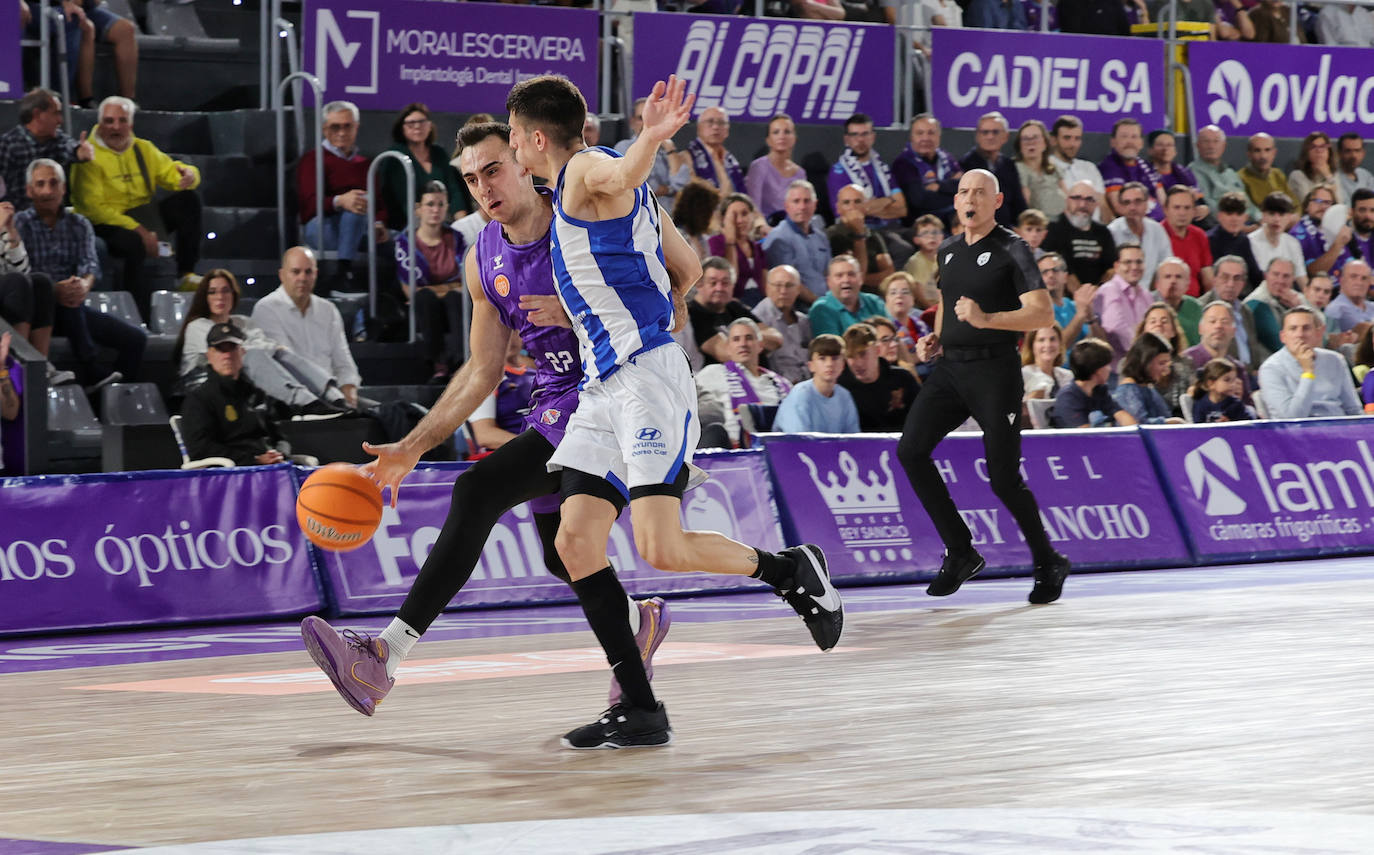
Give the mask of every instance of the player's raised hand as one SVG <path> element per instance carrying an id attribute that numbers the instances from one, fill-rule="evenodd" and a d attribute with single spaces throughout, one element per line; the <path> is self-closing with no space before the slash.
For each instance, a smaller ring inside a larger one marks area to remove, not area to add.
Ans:
<path id="1" fill-rule="evenodd" d="M 571 329 L 572 325 L 558 297 L 554 295 L 537 295 L 527 294 L 521 296 L 519 300 L 519 308 L 526 312 L 530 322 L 537 326 L 553 326 Z"/>
<path id="2" fill-rule="evenodd" d="M 686 82 L 671 74 L 667 81 L 657 81 L 643 106 L 641 134 L 659 142 L 670 138 L 690 120 L 692 106 L 695 101 L 695 94 L 688 95 Z"/>
<path id="3" fill-rule="evenodd" d="M 365 441 L 362 445 L 364 451 L 378 458 L 360 466 L 359 471 L 377 484 L 381 488 L 390 488 L 390 506 L 395 508 L 401 482 L 414 468 L 421 456 L 403 447 L 401 443 L 389 443 L 375 446 Z"/>

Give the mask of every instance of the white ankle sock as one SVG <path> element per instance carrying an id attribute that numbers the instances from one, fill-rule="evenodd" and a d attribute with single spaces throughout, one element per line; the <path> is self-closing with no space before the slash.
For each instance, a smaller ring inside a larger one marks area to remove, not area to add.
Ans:
<path id="1" fill-rule="evenodd" d="M 394 618 L 387 628 L 378 637 L 387 644 L 388 656 L 386 663 L 386 668 L 388 676 L 393 678 L 399 665 L 409 653 L 419 639 L 420 634 L 398 618 Z"/>
<path id="2" fill-rule="evenodd" d="M 630 628 L 632 633 L 637 633 L 640 628 L 640 611 L 634 599 L 630 596 L 629 601 L 629 619 Z"/>

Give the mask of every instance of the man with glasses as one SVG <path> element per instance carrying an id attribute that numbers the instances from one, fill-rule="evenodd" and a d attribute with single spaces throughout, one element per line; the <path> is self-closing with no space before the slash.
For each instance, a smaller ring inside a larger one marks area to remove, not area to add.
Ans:
<path id="1" fill-rule="evenodd" d="M 360 116 L 358 108 L 349 101 L 333 101 L 324 106 L 324 188 L 317 188 L 315 182 L 315 153 L 312 148 L 302 156 L 297 167 L 298 207 L 306 243 L 313 248 L 337 252 L 338 264 L 329 288 L 321 288 L 326 294 L 330 289 L 348 291 L 355 290 L 353 283 L 353 263 L 370 226 L 376 231 L 378 241 L 385 241 L 387 212 L 382 199 L 377 196 L 375 208 L 376 221 L 368 226 L 367 211 L 369 194 L 378 190 L 367 186 L 367 175 L 372 160 L 359 152 L 356 145 Z M 316 218 L 317 198 L 320 193 L 324 194 L 323 223 Z"/>
<path id="2" fill-rule="evenodd" d="M 1014 227 L 1020 214 L 1028 205 L 1014 161 L 1001 153 L 1009 137 L 1009 126 L 1005 117 L 999 112 L 994 111 L 983 115 L 978 121 L 974 146 L 959 163 L 965 172 L 980 168 L 989 172 L 997 179 L 1005 201 L 995 212 L 997 223 L 1008 228 Z"/>
<path id="3" fill-rule="evenodd" d="M 1374 175 L 1362 166 L 1365 156 L 1365 148 L 1363 139 L 1358 133 L 1348 132 L 1340 136 L 1337 143 L 1339 164 L 1338 176 L 1343 197 L 1349 199 L 1357 189 L 1374 190 Z"/>
<path id="4" fill-rule="evenodd" d="M 1048 252 L 1056 252 L 1064 258 L 1068 267 L 1070 292 L 1074 294 L 1081 284 L 1095 285 L 1105 280 L 1116 260 L 1116 242 L 1108 227 L 1093 220 L 1092 214 L 1097 205 L 1097 196 L 1090 181 L 1079 181 L 1071 187 L 1067 198 L 1065 211 L 1051 223 L 1041 247 Z"/>
<path id="5" fill-rule="evenodd" d="M 828 174 L 827 185 L 830 203 L 838 221 L 841 217 L 839 199 L 841 190 L 851 184 L 860 188 L 867 194 L 861 205 L 865 224 L 882 235 L 894 265 L 903 266 L 916 249 L 897 231 L 908 212 L 904 193 L 894 178 L 890 169 L 873 148 L 876 136 L 872 119 L 864 113 L 856 113 L 846 120 L 844 138 L 846 147 Z"/>
<path id="6" fill-rule="evenodd" d="M 1205 313 L 1209 304 L 1220 303 L 1230 307 L 1232 318 L 1235 324 L 1234 350 L 1238 359 L 1252 371 L 1257 371 L 1260 365 L 1270 354 L 1260 341 L 1256 329 L 1253 311 L 1241 301 L 1240 296 L 1247 280 L 1247 273 L 1244 260 L 1236 256 L 1224 256 L 1216 261 L 1212 289 L 1200 299 Z"/>
<path id="7" fill-rule="evenodd" d="M 1114 371 L 1134 341 L 1136 327 L 1144 318 L 1152 302 L 1152 298 L 1142 283 L 1144 264 L 1144 254 L 1139 244 L 1127 243 L 1119 247 L 1114 276 L 1098 288 L 1093 304 L 1095 318 L 1105 340 L 1112 346 Z"/>
<path id="8" fill-rule="evenodd" d="M 0 136 L 0 201 L 11 203 L 16 211 L 22 211 L 31 204 L 26 191 L 25 169 L 35 160 L 45 158 L 57 162 L 66 170 L 75 161 L 88 161 L 95 155 L 84 131 L 79 139 L 73 139 L 62 130 L 62 104 L 56 92 L 36 87 L 19 100 L 19 124 Z"/>
<path id="9" fill-rule="evenodd" d="M 720 189 L 722 195 L 747 192 L 744 170 L 739 162 L 725 145 L 729 135 L 729 118 L 725 111 L 718 107 L 708 107 L 700 113 L 697 123 L 697 137 L 690 142 L 685 153 L 670 158 L 675 170 L 686 159 L 694 175 Z"/>
<path id="10" fill-rule="evenodd" d="M 1162 260 L 1172 254 L 1171 243 L 1163 225 L 1146 216 L 1150 192 L 1146 186 L 1139 182 L 1129 182 L 1121 187 L 1118 199 L 1124 214 L 1107 224 L 1118 248 L 1129 242 L 1138 244 L 1144 252 L 1144 272 L 1142 283 L 1145 288 L 1151 287 L 1156 269 Z"/>
<path id="11" fill-rule="evenodd" d="M 1042 279 L 1050 293 L 1056 321 L 1062 329 L 1065 350 L 1070 349 L 1075 343 L 1091 334 L 1096 337 L 1104 337 L 1101 328 L 1095 325 L 1096 319 L 1093 308 L 1093 301 L 1099 286 L 1088 284 L 1080 285 L 1071 298 L 1066 295 L 1067 275 L 1067 265 L 1058 253 L 1051 252 L 1041 257 L 1037 263 Z"/>
<path id="12" fill-rule="evenodd" d="M 1305 269 L 1309 276 L 1328 274 L 1332 266 L 1351 240 L 1353 233 L 1349 224 L 1342 226 L 1336 234 L 1329 239 L 1323 227 L 1325 214 L 1335 202 L 1335 192 L 1330 186 L 1315 186 L 1308 193 L 1303 203 L 1303 212 L 1289 232 L 1298 242 L 1303 255 Z M 1248 234 L 1245 241 L 1248 248 Z"/>
<path id="13" fill-rule="evenodd" d="M 1236 170 L 1224 162 L 1226 134 L 1217 125 L 1208 125 L 1199 130 L 1196 143 L 1199 157 L 1187 165 L 1198 182 L 1198 188 L 1210 210 L 1216 211 L 1221 196 L 1230 192 L 1238 192 L 1247 198 L 1247 217 L 1252 221 L 1258 221 L 1260 216 L 1258 206 L 1249 201 L 1245 186 Z"/>

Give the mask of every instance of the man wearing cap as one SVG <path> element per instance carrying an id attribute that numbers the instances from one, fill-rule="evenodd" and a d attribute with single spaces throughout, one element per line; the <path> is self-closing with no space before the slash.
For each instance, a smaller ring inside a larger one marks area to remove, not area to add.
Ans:
<path id="1" fill-rule="evenodd" d="M 188 394 L 183 405 L 182 435 L 189 455 L 194 459 L 216 456 L 229 458 L 239 465 L 282 463 L 286 459 L 277 446 L 280 438 L 262 410 L 265 394 L 242 375 L 245 333 L 233 323 L 221 323 L 212 327 L 207 336 L 207 358 L 211 371 L 206 382 Z"/>

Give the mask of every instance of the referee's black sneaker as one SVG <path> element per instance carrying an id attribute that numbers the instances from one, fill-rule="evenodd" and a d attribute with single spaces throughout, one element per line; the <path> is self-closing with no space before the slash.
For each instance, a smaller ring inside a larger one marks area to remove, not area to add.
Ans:
<path id="1" fill-rule="evenodd" d="M 946 551 L 938 576 L 928 584 L 927 595 L 941 597 L 953 594 L 967 581 L 981 571 L 985 566 L 985 559 L 977 551 L 970 548 L 968 551 L 956 554 Z"/>
<path id="2" fill-rule="evenodd" d="M 655 710 L 646 710 L 621 702 L 610 707 L 595 722 L 575 729 L 561 738 L 562 747 L 573 749 L 611 749 L 660 746 L 671 743 L 672 733 L 664 704 L 659 702 Z"/>
<path id="3" fill-rule="evenodd" d="M 1038 565 L 1034 568 L 1034 585 L 1028 599 L 1031 604 L 1046 604 L 1054 602 L 1061 596 L 1063 584 L 1070 571 L 1071 563 L 1064 555 L 1054 552 L 1054 558 L 1047 563 Z"/>
<path id="4" fill-rule="evenodd" d="M 781 585 L 775 590 L 802 618 L 819 648 L 823 651 L 833 648 L 839 641 L 843 628 L 843 607 L 840 594 L 831 581 L 824 552 L 818 545 L 806 544 L 785 549 L 780 554 L 790 557 L 794 566 L 793 576 L 785 585 Z"/>

